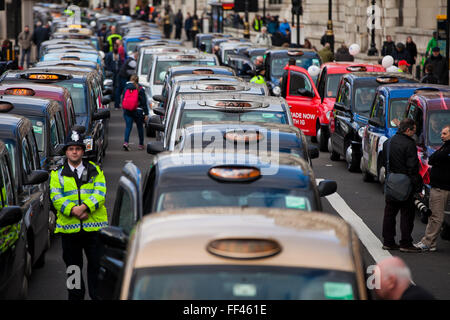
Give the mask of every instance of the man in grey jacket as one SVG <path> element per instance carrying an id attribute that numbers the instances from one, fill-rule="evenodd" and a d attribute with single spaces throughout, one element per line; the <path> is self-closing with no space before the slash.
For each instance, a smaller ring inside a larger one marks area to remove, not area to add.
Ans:
<path id="1" fill-rule="evenodd" d="M 31 33 L 28 25 L 26 25 L 23 31 L 19 34 L 18 38 L 19 44 L 21 47 L 21 61 L 20 66 L 24 68 L 24 61 L 26 55 L 27 57 L 27 61 L 26 59 L 28 69 L 30 66 L 30 56 L 32 44 L 32 33 Z"/>
<path id="2" fill-rule="evenodd" d="M 271 47 L 272 43 L 271 37 L 270 36 L 267 32 L 267 28 L 266 27 L 262 27 L 261 29 L 261 33 L 256 36 L 255 43 L 259 45 L 264 45 L 270 47 Z"/>

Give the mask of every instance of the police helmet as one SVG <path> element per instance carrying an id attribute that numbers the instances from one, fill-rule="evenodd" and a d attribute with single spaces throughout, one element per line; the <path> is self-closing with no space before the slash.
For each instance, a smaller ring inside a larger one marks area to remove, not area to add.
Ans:
<path id="1" fill-rule="evenodd" d="M 86 150 L 86 146 L 84 143 L 84 138 L 81 133 L 78 132 L 74 130 L 72 130 L 72 132 L 66 139 L 65 145 L 64 146 L 63 151 L 66 152 L 68 147 L 71 146 L 79 146 L 83 148 L 83 152 L 84 151 Z"/>

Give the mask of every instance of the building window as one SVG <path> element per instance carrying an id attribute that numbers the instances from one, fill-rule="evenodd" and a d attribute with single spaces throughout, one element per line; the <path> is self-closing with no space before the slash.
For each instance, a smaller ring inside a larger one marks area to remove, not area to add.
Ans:
<path id="1" fill-rule="evenodd" d="M 283 1 L 281 0 L 269 0 L 269 4 L 282 4 Z"/>

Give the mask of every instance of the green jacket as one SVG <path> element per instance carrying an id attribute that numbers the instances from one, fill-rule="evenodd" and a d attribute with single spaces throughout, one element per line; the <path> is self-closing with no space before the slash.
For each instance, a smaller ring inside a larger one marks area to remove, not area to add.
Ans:
<path id="1" fill-rule="evenodd" d="M 438 46 L 437 40 L 434 37 L 429 40 L 426 50 L 426 53 L 424 54 L 428 55 L 429 53 L 433 48 Z"/>
<path id="2" fill-rule="evenodd" d="M 324 48 L 318 52 L 319 55 L 322 61 L 322 63 L 333 62 L 334 60 L 334 56 L 332 50 L 328 48 Z"/>
<path id="3" fill-rule="evenodd" d="M 101 169 L 92 162 L 82 160 L 85 167 L 82 178 L 85 176 L 85 183 L 81 182 L 77 185 L 74 175 L 69 166 L 66 162 L 60 169 L 52 171 L 50 179 L 50 197 L 57 212 L 57 217 L 55 233 L 74 233 L 78 232 L 82 229 L 85 231 L 97 231 L 108 225 L 107 211 L 105 206 L 106 186 L 105 178 Z M 84 204 L 89 208 L 88 220 L 80 221 L 78 218 L 71 215 L 72 207 Z"/>

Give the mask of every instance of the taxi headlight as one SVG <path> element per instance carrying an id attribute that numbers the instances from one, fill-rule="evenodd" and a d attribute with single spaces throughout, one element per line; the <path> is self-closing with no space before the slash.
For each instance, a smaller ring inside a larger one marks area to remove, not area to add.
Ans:
<path id="1" fill-rule="evenodd" d="M 273 94 L 277 96 L 279 96 L 281 93 L 281 88 L 279 86 L 275 86 L 272 90 Z"/>
<path id="2" fill-rule="evenodd" d="M 86 147 L 86 151 L 92 151 L 93 149 L 93 139 L 91 138 L 87 138 L 83 140 L 83 144 L 84 143 Z"/>
<path id="3" fill-rule="evenodd" d="M 331 113 L 332 111 L 331 110 L 326 113 L 326 117 L 329 121 L 330 119 Z"/>
<path id="4" fill-rule="evenodd" d="M 363 138 L 364 134 L 364 129 L 366 128 L 362 127 L 358 129 L 358 135 L 361 137 L 359 138 Z"/>

